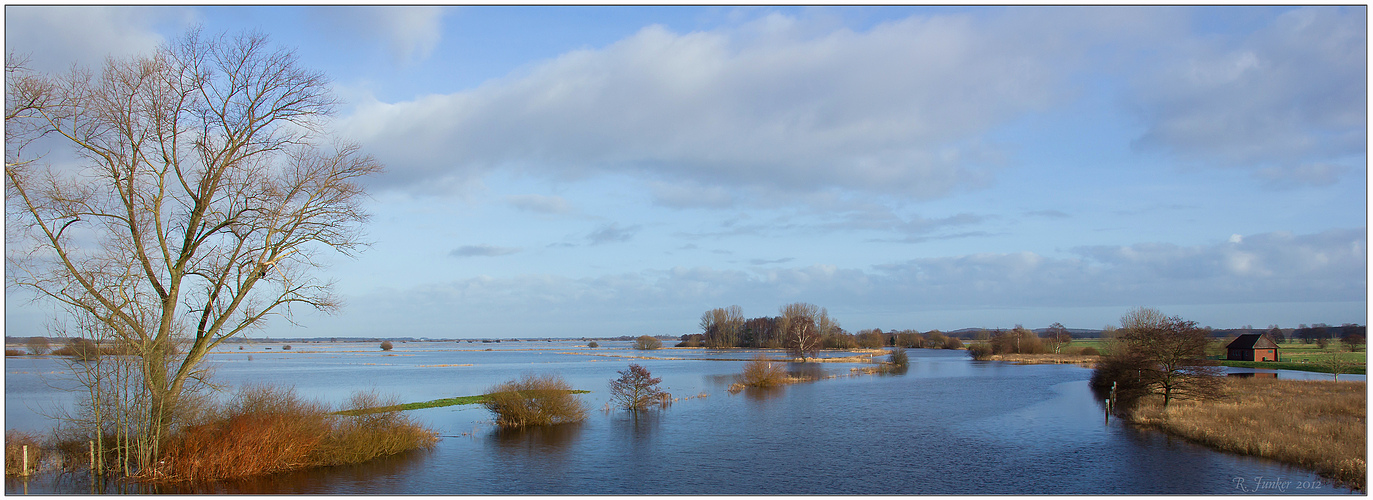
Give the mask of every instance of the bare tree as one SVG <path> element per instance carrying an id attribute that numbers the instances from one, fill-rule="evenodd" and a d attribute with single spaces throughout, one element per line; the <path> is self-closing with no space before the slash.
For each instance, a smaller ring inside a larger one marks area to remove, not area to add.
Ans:
<path id="1" fill-rule="evenodd" d="M 654 404 L 661 404 L 666 394 L 657 386 L 663 379 L 652 376 L 648 370 L 637 364 L 630 364 L 628 369 L 616 372 L 622 376 L 610 382 L 611 397 L 619 407 L 636 412 L 647 409 Z"/>
<path id="2" fill-rule="evenodd" d="M 50 349 L 50 345 L 49 340 L 45 337 L 32 337 L 27 340 L 26 345 L 28 350 L 31 355 L 40 355 L 47 354 Z"/>
<path id="3" fill-rule="evenodd" d="M 1320 362 L 1321 366 L 1329 369 L 1333 376 L 1333 379 L 1337 381 L 1340 374 L 1348 373 L 1353 367 L 1355 363 L 1347 358 L 1341 356 L 1339 351 L 1331 352 L 1329 357 Z"/>
<path id="4" fill-rule="evenodd" d="M 1163 395 L 1165 408 L 1173 399 L 1206 399 L 1216 397 L 1220 392 L 1219 379 L 1220 370 L 1215 363 L 1206 359 L 1206 348 L 1213 343 L 1204 329 L 1198 328 L 1195 322 L 1166 316 L 1154 309 L 1138 308 L 1122 318 L 1122 327 L 1117 338 L 1125 356 L 1132 356 L 1138 360 L 1137 377 L 1154 392 Z"/>
<path id="5" fill-rule="evenodd" d="M 30 74 L 7 63 L 6 158 L 7 245 L 7 279 L 66 308 L 73 315 L 89 315 L 114 341 L 140 359 L 139 376 L 150 397 L 146 426 L 155 443 L 166 432 L 180 395 L 200 376 L 200 360 L 219 343 L 262 325 L 272 315 L 290 316 L 293 304 L 331 311 L 339 305 L 328 284 L 312 276 L 322 249 L 350 255 L 361 246 L 364 192 L 357 180 L 382 168 L 352 145 L 340 144 L 326 137 L 321 126 L 337 105 L 322 74 L 300 68 L 292 52 L 272 49 L 262 35 L 205 38 L 194 32 L 149 56 L 107 61 L 99 77 L 78 69 L 63 77 Z M 45 134 L 74 150 L 79 164 L 60 167 L 43 164 L 24 149 Z"/>
<path id="6" fill-rule="evenodd" d="M 793 358 L 800 358 L 804 359 L 806 355 L 816 356 L 821 347 L 822 340 L 826 331 L 822 330 L 836 326 L 829 318 L 825 310 L 813 304 L 797 302 L 783 306 L 780 311 L 781 315 L 778 321 L 778 328 L 782 334 L 786 347 Z"/>

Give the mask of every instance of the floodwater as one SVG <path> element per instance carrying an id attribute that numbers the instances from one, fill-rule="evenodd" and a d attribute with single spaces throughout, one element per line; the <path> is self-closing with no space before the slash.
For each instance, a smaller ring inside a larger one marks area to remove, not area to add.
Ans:
<path id="1" fill-rule="evenodd" d="M 1087 386 L 1090 370 L 1072 365 L 1017 365 L 969 360 L 964 351 L 909 350 L 911 366 L 903 375 L 850 375 L 851 363 L 806 364 L 792 369 L 819 370 L 839 377 L 762 392 L 727 393 L 730 377 L 760 351 L 684 349 L 634 351 L 624 342 L 607 342 L 593 350 L 578 342 L 396 342 L 394 351 L 381 352 L 375 344 L 343 343 L 266 344 L 222 346 L 210 359 L 216 381 L 231 387 L 252 383 L 293 384 L 298 394 L 337 405 L 359 390 L 370 390 L 408 402 L 485 393 L 491 386 L 527 373 L 559 373 L 577 390 L 591 410 L 586 422 L 540 430 L 505 432 L 493 427 L 489 413 L 475 404 L 407 412 L 443 436 L 436 447 L 368 463 L 220 483 L 158 487 L 92 483 L 86 475 L 41 476 L 26 482 L 6 480 L 7 493 L 491 494 L 1349 494 L 1310 472 L 1265 460 L 1221 453 L 1104 419 L 1102 408 Z M 60 359 L 6 359 L 6 429 L 40 430 L 49 426 L 41 408 L 69 404 Z M 643 364 L 677 400 L 671 407 L 635 416 L 624 411 L 605 411 L 608 381 L 631 363 Z M 1317 374 L 1280 371 L 1279 378 L 1321 377 Z"/>

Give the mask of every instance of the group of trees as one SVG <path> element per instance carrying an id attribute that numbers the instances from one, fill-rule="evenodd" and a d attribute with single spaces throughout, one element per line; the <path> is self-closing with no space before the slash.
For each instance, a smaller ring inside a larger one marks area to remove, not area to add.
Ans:
<path id="1" fill-rule="evenodd" d="M 739 306 L 711 309 L 702 314 L 700 325 L 703 333 L 683 335 L 678 346 L 719 348 L 742 347 L 767 348 L 786 348 L 793 357 L 815 356 L 825 345 L 826 340 L 843 333 L 838 322 L 829 316 L 826 309 L 809 303 L 798 302 L 781 306 L 778 316 L 745 319 Z"/>
<path id="2" fill-rule="evenodd" d="M 1121 320 L 1121 326 L 1115 333 L 1109 355 L 1099 360 L 1090 383 L 1099 394 L 1108 394 L 1114 387 L 1117 410 L 1123 412 L 1131 408 L 1142 398 L 1151 394 L 1162 394 L 1164 407 L 1176 399 L 1206 399 L 1219 397 L 1221 370 L 1216 362 L 1207 359 L 1207 349 L 1215 343 L 1206 329 L 1198 327 L 1195 322 L 1167 316 L 1155 309 L 1138 307 L 1128 312 Z"/>
<path id="3" fill-rule="evenodd" d="M 913 330 L 891 331 L 885 332 L 878 328 L 861 330 L 855 334 L 844 330 L 836 320 L 830 317 L 826 309 L 809 303 L 792 303 L 779 308 L 779 316 L 745 318 L 739 305 L 712 309 L 703 313 L 700 321 L 701 333 L 682 335 L 677 347 L 729 348 L 734 347 L 765 348 L 787 348 L 795 358 L 813 355 L 821 349 L 841 349 L 886 347 L 959 349 L 963 347 L 962 340 L 937 330 L 923 333 Z"/>

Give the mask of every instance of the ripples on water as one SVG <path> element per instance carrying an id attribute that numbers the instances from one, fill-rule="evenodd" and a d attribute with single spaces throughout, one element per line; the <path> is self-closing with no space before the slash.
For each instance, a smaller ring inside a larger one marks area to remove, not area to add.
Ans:
<path id="1" fill-rule="evenodd" d="M 258 381 L 294 380 L 299 394 L 338 403 L 358 389 L 373 389 L 408 402 L 482 393 L 495 384 L 527 372 L 559 372 L 576 388 L 594 391 L 582 396 L 592 410 L 586 422 L 552 428 L 505 432 L 489 425 L 489 414 L 476 405 L 417 410 L 410 413 L 444 435 L 437 447 L 363 464 L 204 485 L 109 487 L 108 492 L 297 494 L 1217 494 L 1240 493 L 1234 479 L 1279 478 L 1293 482 L 1285 493 L 1328 494 L 1348 491 L 1329 487 L 1295 489 L 1321 481 L 1315 475 L 1265 460 L 1220 454 L 1155 433 L 1134 431 L 1113 421 L 1108 425 L 1086 382 L 1091 371 L 1067 365 L 1020 366 L 968 360 L 962 351 L 910 350 L 911 367 L 902 375 L 844 377 L 762 391 L 726 392 L 732 377 L 758 351 L 628 350 L 623 342 L 592 350 L 568 343 L 493 344 L 407 343 L 386 354 L 369 345 L 295 344 L 292 351 L 246 354 L 227 350 L 213 356 L 217 380 L 235 385 Z M 665 410 L 639 414 L 599 411 L 607 400 L 606 383 L 632 362 L 649 368 L 680 401 Z M 46 394 L 31 379 L 11 373 L 7 380 L 7 419 L 17 397 L 42 399 Z M 88 479 L 30 480 L 28 492 L 90 493 Z M 853 363 L 791 365 L 791 369 L 844 375 Z M 691 358 L 682 360 L 621 358 L 580 354 Z M 22 483 L 7 481 L 6 493 L 22 492 Z"/>

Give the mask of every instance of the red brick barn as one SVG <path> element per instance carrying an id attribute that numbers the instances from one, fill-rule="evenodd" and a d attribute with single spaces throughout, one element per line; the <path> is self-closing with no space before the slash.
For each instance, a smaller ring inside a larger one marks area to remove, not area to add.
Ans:
<path id="1" fill-rule="evenodd" d="M 1244 361 L 1278 361 L 1278 346 L 1264 334 L 1251 333 L 1241 335 L 1232 342 L 1226 346 L 1227 352 L 1227 360 Z"/>

